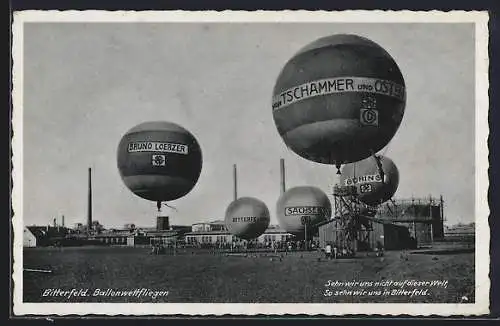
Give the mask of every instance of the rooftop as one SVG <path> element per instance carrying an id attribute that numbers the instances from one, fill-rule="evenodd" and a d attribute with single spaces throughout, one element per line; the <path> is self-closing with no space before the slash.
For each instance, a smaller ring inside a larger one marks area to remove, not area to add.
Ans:
<path id="1" fill-rule="evenodd" d="M 215 220 L 213 221 L 207 221 L 194 223 L 191 225 L 211 224 L 218 225 L 225 224 L 225 221 L 223 220 Z"/>
<path id="2" fill-rule="evenodd" d="M 201 231 L 189 232 L 184 235 L 228 235 L 232 234 L 229 231 L 225 230 L 218 230 L 216 231 Z M 280 228 L 269 228 L 262 234 L 283 234 L 287 233 L 286 231 Z"/>

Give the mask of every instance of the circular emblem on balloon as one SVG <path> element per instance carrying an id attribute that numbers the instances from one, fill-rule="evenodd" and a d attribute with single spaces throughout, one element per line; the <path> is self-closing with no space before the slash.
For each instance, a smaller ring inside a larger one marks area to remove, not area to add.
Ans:
<path id="1" fill-rule="evenodd" d="M 225 223 L 227 228 L 230 233 L 242 239 L 249 240 L 255 239 L 264 233 L 269 226 L 270 220 L 270 213 L 265 203 L 258 199 L 250 197 L 241 197 L 231 203 L 226 210 L 225 217 Z"/>
<path id="2" fill-rule="evenodd" d="M 378 205 L 390 199 L 395 193 L 399 184 L 399 173 L 397 168 L 393 161 L 386 156 L 376 155 L 357 162 L 345 165 L 342 169 L 340 180 L 341 186 L 352 186 L 356 187 L 359 200 L 368 205 Z"/>
<path id="3" fill-rule="evenodd" d="M 331 204 L 329 199 L 323 191 L 316 187 L 304 186 L 292 188 L 283 193 L 278 200 L 277 205 L 277 216 L 280 226 L 289 233 L 294 235 L 299 238 L 303 238 L 306 226 L 310 229 L 307 229 L 312 232 L 315 225 L 330 218 L 331 214 Z"/>
<path id="4" fill-rule="evenodd" d="M 387 51 L 371 40 L 355 35 L 334 35 L 319 39 L 306 46 L 293 56 L 285 65 L 278 76 L 273 93 L 272 109 L 274 121 L 279 132 L 286 145 L 294 152 L 304 158 L 319 163 L 338 165 L 359 161 L 377 152 L 388 144 L 395 134 L 401 123 L 405 109 L 406 97 L 405 83 L 399 67 Z"/>
<path id="5" fill-rule="evenodd" d="M 201 149 L 196 139 L 188 130 L 174 123 L 161 121 L 153 121 L 140 124 L 127 131 L 121 140 L 118 147 L 117 158 L 118 169 L 124 183 L 134 194 L 145 199 L 158 202 L 175 200 L 188 194 L 196 184 L 200 175 L 202 167 L 202 156 Z"/>

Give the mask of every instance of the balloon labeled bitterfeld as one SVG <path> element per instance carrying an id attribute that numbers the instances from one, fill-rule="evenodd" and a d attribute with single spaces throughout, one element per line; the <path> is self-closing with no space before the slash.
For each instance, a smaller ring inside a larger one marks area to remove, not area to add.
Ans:
<path id="1" fill-rule="evenodd" d="M 149 200 L 159 202 L 175 200 L 188 194 L 196 184 L 202 170 L 202 156 L 201 149 L 196 139 L 189 131 L 174 123 L 161 121 L 154 121 L 140 124 L 126 132 L 119 143 L 117 157 L 118 168 L 123 181 L 128 188 L 139 197 Z"/>
<path id="2" fill-rule="evenodd" d="M 230 233 L 242 239 L 249 240 L 255 239 L 264 233 L 268 227 L 270 222 L 270 213 L 265 203 L 258 199 L 251 197 L 241 197 L 232 202 L 231 203 L 226 210 L 225 217 L 225 223 L 227 228 Z"/>
<path id="3" fill-rule="evenodd" d="M 393 58 L 380 46 L 371 40 L 355 35 L 333 35 L 315 41 L 303 48 L 288 61 L 279 74 L 273 91 L 272 110 L 276 126 L 286 145 L 294 152 L 304 158 L 319 163 L 339 165 L 361 160 L 377 152 L 388 144 L 395 134 L 402 121 L 406 100 L 405 84 L 402 73 Z"/>

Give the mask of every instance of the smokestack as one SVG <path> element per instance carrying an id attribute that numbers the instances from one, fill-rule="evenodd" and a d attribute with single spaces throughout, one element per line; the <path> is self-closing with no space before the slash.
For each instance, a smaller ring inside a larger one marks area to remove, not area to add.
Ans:
<path id="1" fill-rule="evenodd" d="M 285 167 L 284 160 L 282 157 L 280 160 L 280 186 L 281 194 L 283 194 L 284 193 L 286 189 L 285 182 Z"/>
<path id="2" fill-rule="evenodd" d="M 63 228 L 65 227 L 65 219 L 64 215 L 62 215 L 62 219 L 61 223 Z"/>
<path id="3" fill-rule="evenodd" d="M 88 231 L 90 232 L 92 228 L 92 186 L 91 173 L 91 169 L 89 166 L 88 171 Z"/>
<path id="4" fill-rule="evenodd" d="M 234 200 L 237 200 L 237 169 L 236 164 L 233 164 L 233 182 Z"/>

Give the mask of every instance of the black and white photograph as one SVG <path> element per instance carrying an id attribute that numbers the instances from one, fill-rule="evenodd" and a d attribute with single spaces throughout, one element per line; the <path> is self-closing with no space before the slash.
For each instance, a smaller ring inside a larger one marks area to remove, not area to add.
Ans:
<path id="1" fill-rule="evenodd" d="M 14 310 L 15 314 L 190 315 L 320 314 L 327 315 L 359 314 L 468 316 L 489 313 L 488 138 L 488 12 L 282 11 L 269 12 L 97 11 L 22 11 L 13 13 L 13 158 Z"/>

